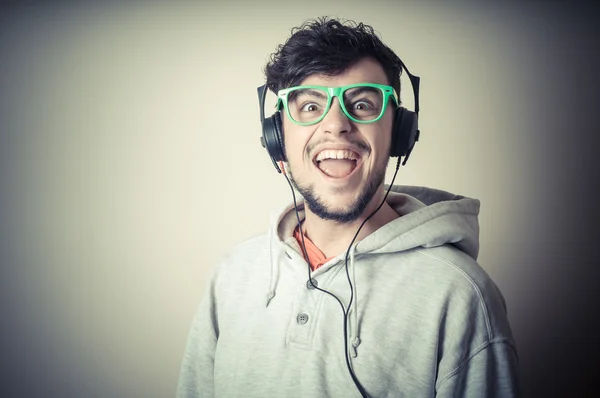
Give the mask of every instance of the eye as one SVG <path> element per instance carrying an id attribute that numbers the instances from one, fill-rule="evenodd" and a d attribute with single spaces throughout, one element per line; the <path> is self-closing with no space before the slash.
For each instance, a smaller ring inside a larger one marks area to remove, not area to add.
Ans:
<path id="1" fill-rule="evenodd" d="M 368 110 L 373 108 L 372 104 L 366 101 L 358 101 L 353 104 L 353 108 L 357 110 Z"/>
<path id="2" fill-rule="evenodd" d="M 301 107 L 301 111 L 304 112 L 313 112 L 318 111 L 319 107 L 318 104 L 312 103 L 306 103 Z"/>

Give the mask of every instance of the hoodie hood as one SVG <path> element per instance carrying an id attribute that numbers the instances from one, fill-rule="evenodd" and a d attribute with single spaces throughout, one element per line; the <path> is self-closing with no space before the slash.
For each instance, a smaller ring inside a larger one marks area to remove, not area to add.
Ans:
<path id="1" fill-rule="evenodd" d="M 386 201 L 401 217 L 385 225 L 361 241 L 357 246 L 357 253 L 371 252 L 375 253 L 398 252 L 420 247 L 435 247 L 450 243 L 477 261 L 479 250 L 479 225 L 478 218 L 480 206 L 479 200 L 432 188 L 411 186 L 393 186 Z"/>
<path id="2" fill-rule="evenodd" d="M 479 227 L 478 218 L 480 206 L 479 200 L 428 187 L 394 185 L 385 200 L 400 216 L 372 233 L 356 244 L 355 253 L 387 253 L 404 251 L 419 247 L 435 247 L 450 243 L 477 261 L 479 250 Z M 292 233 L 298 221 L 292 204 L 280 211 L 273 220 L 271 232 L 276 241 L 292 244 Z M 298 201 L 298 211 L 300 220 L 304 220 L 304 201 Z M 386 185 L 386 190 L 390 187 Z"/>

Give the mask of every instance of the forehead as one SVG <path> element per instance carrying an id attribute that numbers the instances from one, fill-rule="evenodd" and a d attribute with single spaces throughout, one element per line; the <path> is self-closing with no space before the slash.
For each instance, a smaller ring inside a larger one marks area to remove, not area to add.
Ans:
<path id="1" fill-rule="evenodd" d="M 321 85 L 335 87 L 359 83 L 376 83 L 385 85 L 390 84 L 381 65 L 375 60 L 371 58 L 364 58 L 344 71 L 338 74 L 333 76 L 321 74 L 317 74 L 311 75 L 301 81 L 299 85 Z"/>

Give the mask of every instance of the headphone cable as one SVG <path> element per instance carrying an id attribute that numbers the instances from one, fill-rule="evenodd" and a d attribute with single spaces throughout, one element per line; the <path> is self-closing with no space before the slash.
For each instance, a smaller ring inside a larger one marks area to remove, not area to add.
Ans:
<path id="1" fill-rule="evenodd" d="M 347 327 L 350 308 L 353 301 L 354 291 L 349 273 L 348 264 L 348 257 L 351 249 L 360 231 L 367 221 L 383 206 L 392 187 L 401 163 L 401 158 L 399 155 L 393 177 L 386 192 L 382 201 L 376 209 L 362 222 L 354 236 L 346 252 L 345 261 L 345 269 L 350 289 L 350 300 L 346 309 L 339 298 L 332 293 L 313 284 L 311 273 L 311 268 L 305 244 L 304 235 L 301 230 L 301 222 L 298 211 L 295 193 L 292 185 L 287 175 L 283 173 L 289 185 L 292 192 L 295 213 L 297 219 L 297 223 L 302 241 L 302 247 L 303 255 L 308 266 L 308 282 L 313 288 L 329 295 L 335 299 L 341 306 L 344 317 L 344 348 L 346 364 L 351 377 L 356 387 L 364 398 L 368 398 L 368 394 L 357 378 L 352 368 L 349 356 Z"/>

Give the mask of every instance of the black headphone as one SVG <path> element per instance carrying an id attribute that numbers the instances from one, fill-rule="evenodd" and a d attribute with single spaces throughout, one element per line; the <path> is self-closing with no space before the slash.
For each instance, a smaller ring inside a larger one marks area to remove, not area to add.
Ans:
<path id="1" fill-rule="evenodd" d="M 414 96 L 415 112 L 411 111 L 401 106 L 396 108 L 392 130 L 392 141 L 390 149 L 390 157 L 405 157 L 402 164 L 405 164 L 415 144 L 419 139 L 420 133 L 418 127 L 419 97 L 420 77 L 411 74 L 402 61 L 400 60 L 401 65 L 408 75 L 413 91 Z M 277 171 L 281 174 L 281 170 L 276 162 L 281 161 L 286 161 L 283 148 L 283 128 L 280 114 L 277 110 L 271 117 L 265 118 L 264 113 L 265 100 L 268 89 L 265 84 L 257 88 L 259 98 L 260 114 L 260 118 L 262 126 L 262 135 L 260 139 L 261 144 L 267 151 Z"/>

